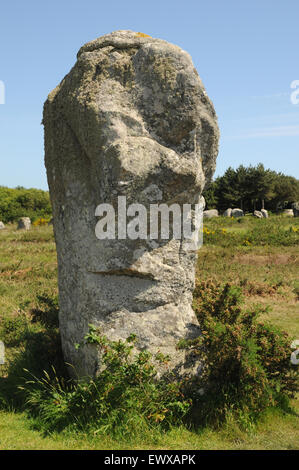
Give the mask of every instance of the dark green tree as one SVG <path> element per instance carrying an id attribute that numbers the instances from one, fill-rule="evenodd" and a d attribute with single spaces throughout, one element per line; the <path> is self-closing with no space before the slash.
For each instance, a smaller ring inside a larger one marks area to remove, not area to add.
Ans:
<path id="1" fill-rule="evenodd" d="M 299 200 L 299 182 L 296 178 L 279 173 L 269 169 L 265 169 L 264 164 L 260 163 L 255 166 L 251 165 L 247 167 L 240 165 L 236 170 L 229 166 L 224 175 L 215 179 L 204 192 L 204 196 L 206 199 L 206 209 L 216 208 L 222 212 L 229 207 L 239 207 L 245 211 L 251 211 L 263 209 L 276 210 L 279 206 L 283 206 Z"/>

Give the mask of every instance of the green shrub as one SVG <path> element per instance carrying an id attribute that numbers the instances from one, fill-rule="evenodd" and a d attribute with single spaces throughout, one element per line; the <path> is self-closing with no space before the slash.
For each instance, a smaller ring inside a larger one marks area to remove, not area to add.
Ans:
<path id="1" fill-rule="evenodd" d="M 171 424 L 179 423 L 190 407 L 190 403 L 181 393 L 179 383 L 162 380 L 157 380 L 157 366 L 167 365 L 167 358 L 160 353 L 154 357 L 147 351 L 132 354 L 136 338 L 133 334 L 125 341 L 110 341 L 104 336 L 99 336 L 99 332 L 91 325 L 83 343 L 99 348 L 104 368 L 96 378 L 77 381 L 61 380 L 56 376 L 52 377 L 47 372 L 42 379 L 35 378 L 28 380 L 22 389 L 27 396 L 26 406 L 34 416 L 38 418 L 41 427 L 49 431 L 63 429 L 67 427 L 86 430 L 91 429 L 124 436 L 128 434 L 141 433 L 145 428 L 157 426 L 165 428 Z"/>
<path id="2" fill-rule="evenodd" d="M 13 317 L 6 317 L 1 320 L 0 327 L 0 338 L 6 346 L 11 347 L 19 346 L 25 339 L 27 331 L 28 324 L 28 320 L 23 313 L 19 313 L 19 314 Z"/>
<path id="3" fill-rule="evenodd" d="M 50 219 L 52 212 L 49 195 L 47 191 L 40 190 L 32 188 L 31 189 L 27 189 L 20 187 L 14 189 L 0 186 L 0 218 L 4 223 L 16 221 L 18 218 L 26 216 L 29 217 L 33 221 L 36 219 L 43 218 Z"/>
<path id="4" fill-rule="evenodd" d="M 235 219 L 226 217 L 219 217 L 204 221 L 203 236 L 203 243 L 209 245 L 215 245 L 224 247 L 249 246 L 293 246 L 299 244 L 299 220 L 295 219 L 290 227 L 290 220 L 277 216 L 266 219 L 258 219 L 254 217 L 244 217 L 239 219 Z"/>
<path id="5" fill-rule="evenodd" d="M 153 356 L 147 351 L 136 353 L 134 347 L 136 338 L 133 334 L 125 341 L 110 341 L 91 325 L 81 344 L 76 347 L 97 347 L 104 367 L 95 379 L 88 378 L 75 381 L 67 377 L 62 355 L 59 332 L 57 326 L 58 311 L 57 298 L 44 294 L 38 296 L 38 308 L 31 310 L 32 322 L 25 316 L 2 323 L 2 331 L 7 342 L 22 341 L 22 348 L 9 366 L 6 377 L 0 378 L 0 404 L 27 411 L 39 428 L 49 432 L 68 429 L 108 433 L 118 436 L 136 435 L 153 428 L 164 429 L 183 422 L 218 425 L 234 416 L 240 424 L 250 425 L 264 409 L 274 406 L 287 410 L 290 397 L 298 390 L 297 369 L 290 362 L 290 339 L 287 334 L 272 326 L 259 321 L 258 317 L 264 310 L 257 306 L 249 310 L 243 308 L 240 287 L 228 284 L 220 285 L 209 281 L 198 284 L 194 293 L 194 308 L 201 327 L 201 336 L 191 341 L 181 343 L 179 347 L 189 348 L 198 363 L 201 375 L 188 377 L 180 382 L 169 376 L 167 367 L 169 359 L 161 354 Z M 24 386 L 24 369 L 26 369 L 27 380 Z"/>
<path id="6" fill-rule="evenodd" d="M 296 367 L 290 363 L 290 348 L 291 340 L 286 333 L 282 332 L 277 328 L 258 321 L 258 316 L 264 310 L 257 306 L 250 310 L 243 310 L 242 304 L 241 288 L 228 284 L 223 286 L 210 282 L 201 282 L 196 288 L 194 295 L 194 308 L 202 330 L 201 336 L 187 343 L 203 365 L 200 378 L 191 377 L 185 386 L 193 400 L 193 411 L 197 419 L 201 422 L 219 424 L 225 420 L 229 413 L 233 412 L 246 417 L 253 421 L 264 408 L 288 403 L 288 399 L 298 390 L 297 374 Z M 185 343 L 180 347 L 186 347 Z"/>

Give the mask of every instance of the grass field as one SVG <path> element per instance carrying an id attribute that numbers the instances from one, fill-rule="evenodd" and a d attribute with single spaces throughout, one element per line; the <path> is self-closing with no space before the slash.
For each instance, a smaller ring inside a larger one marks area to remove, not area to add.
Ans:
<path id="1" fill-rule="evenodd" d="M 234 220 L 221 217 L 205 221 L 204 236 L 204 245 L 199 252 L 197 271 L 197 280 L 213 279 L 222 282 L 229 280 L 241 287 L 248 306 L 257 303 L 271 306 L 265 318 L 289 333 L 292 339 L 299 339 L 299 309 L 298 250 L 299 220 L 274 216 L 268 219 L 261 220 L 250 217 Z M 104 435 L 64 432 L 45 435 L 39 429 L 37 424 L 23 411 L 19 409 L 14 395 L 13 400 L 0 403 L 0 449 L 294 449 L 298 448 L 299 426 L 298 413 L 298 400 L 292 400 L 293 411 L 288 413 L 275 409 L 269 409 L 261 416 L 257 425 L 244 431 L 233 420 L 217 431 L 206 427 L 190 431 L 184 427 L 175 428 L 163 433 L 154 431 L 131 440 L 113 439 Z M 19 382 L 19 377 L 22 373 L 22 366 L 30 368 L 23 339 L 25 332 L 34 342 L 39 336 L 45 347 L 50 347 L 42 324 L 33 314 L 42 311 L 43 298 L 53 299 L 57 294 L 57 270 L 56 253 L 52 227 L 45 226 L 34 227 L 28 232 L 16 231 L 16 225 L 11 225 L 5 230 L 0 231 L 0 337 L 5 336 L 7 363 L 0 367 L 0 391 L 9 385 L 12 394 L 17 396 L 17 384 L 14 390 L 11 384 Z M 11 367 L 17 363 L 18 367 Z"/>

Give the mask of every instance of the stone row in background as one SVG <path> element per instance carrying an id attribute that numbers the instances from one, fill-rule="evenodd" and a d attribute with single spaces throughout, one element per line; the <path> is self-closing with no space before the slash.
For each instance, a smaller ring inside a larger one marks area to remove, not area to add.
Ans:
<path id="1" fill-rule="evenodd" d="M 19 219 L 17 223 L 17 230 L 30 230 L 31 226 L 31 221 L 29 217 L 23 217 Z M 5 225 L 1 220 L 0 222 L 0 230 L 2 230 L 6 228 Z"/>
<path id="2" fill-rule="evenodd" d="M 19 219 L 17 223 L 17 230 L 30 230 L 31 228 L 31 221 L 29 217 L 23 217 Z M 2 230 L 6 228 L 5 224 L 1 221 L 0 222 L 0 230 Z M 48 223 L 48 227 L 50 225 L 53 225 L 53 219 L 52 217 Z"/>
<path id="3" fill-rule="evenodd" d="M 222 215 L 225 217 L 233 217 L 238 218 L 244 216 L 244 211 L 238 208 L 234 209 L 228 208 Z M 292 203 L 292 209 L 286 209 L 281 213 L 286 216 L 297 217 L 299 216 L 299 203 Z M 24 218 L 19 219 L 17 229 L 20 230 L 20 229 L 29 230 L 31 227 L 31 223 L 30 218 L 26 217 L 22 217 Z M 209 218 L 218 217 L 219 213 L 217 209 L 210 209 L 212 210 L 207 210 L 203 212 L 204 218 Z M 264 209 L 260 211 L 254 211 L 253 216 L 261 219 L 264 218 L 268 218 L 268 211 Z M 6 228 L 2 221 L 0 221 L 0 231 Z M 48 225 L 53 225 L 53 218 L 49 221 Z"/>
<path id="4" fill-rule="evenodd" d="M 23 217 L 18 220 L 17 230 L 30 230 L 31 226 L 31 221 L 29 217 Z"/>
<path id="5" fill-rule="evenodd" d="M 223 214 L 223 216 L 228 217 L 233 217 L 237 218 L 245 216 L 244 215 L 244 213 L 242 209 L 236 208 L 235 209 L 229 208 Z M 210 209 L 212 210 L 207 210 L 203 212 L 203 217 L 205 218 L 209 218 L 218 217 L 219 215 L 219 213 L 217 209 Z"/>
<path id="6" fill-rule="evenodd" d="M 229 207 L 222 215 L 225 217 L 233 217 L 237 218 L 242 217 L 245 215 L 243 210 L 238 208 L 233 209 Z M 292 217 L 299 217 L 299 203 L 292 203 L 292 209 L 286 209 L 281 212 L 282 215 Z M 207 210 L 203 212 L 203 218 L 209 218 L 217 217 L 220 215 L 218 209 L 210 209 L 212 210 Z M 262 208 L 261 211 L 255 210 L 252 215 L 257 218 L 269 218 L 268 211 Z"/>

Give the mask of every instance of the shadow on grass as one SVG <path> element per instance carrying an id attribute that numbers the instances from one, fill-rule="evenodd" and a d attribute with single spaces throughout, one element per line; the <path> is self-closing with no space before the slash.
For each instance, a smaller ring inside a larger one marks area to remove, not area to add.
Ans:
<path id="1" fill-rule="evenodd" d="M 30 311 L 30 316 L 31 320 L 26 319 L 26 316 L 17 317 L 13 319 L 5 319 L 2 323 L 2 332 L 4 343 L 12 348 L 11 358 L 0 380 L 0 407 L 6 409 L 17 411 L 24 411 L 25 399 L 24 392 L 19 388 L 33 375 L 40 378 L 46 370 L 50 375 L 54 368 L 59 376 L 67 377 L 66 367 L 64 363 L 58 326 L 58 314 L 59 312 L 57 298 L 44 294 L 37 297 L 38 307 Z"/>
<path id="2" fill-rule="evenodd" d="M 53 366 L 59 376 L 67 376 L 66 368 L 64 364 L 59 333 L 55 328 L 50 330 L 33 332 L 27 333 L 23 349 L 17 352 L 14 358 L 10 364 L 4 377 L 0 377 L 0 407 L 11 410 L 20 411 L 24 410 L 25 397 L 23 392 L 18 388 L 24 385 L 25 381 L 30 378 L 28 370 L 32 376 L 41 377 L 44 371 L 51 373 Z"/>

